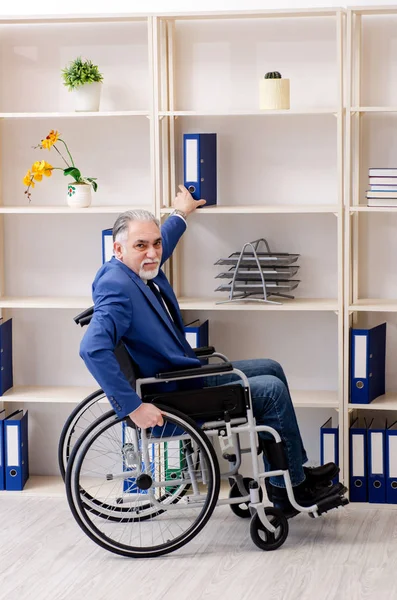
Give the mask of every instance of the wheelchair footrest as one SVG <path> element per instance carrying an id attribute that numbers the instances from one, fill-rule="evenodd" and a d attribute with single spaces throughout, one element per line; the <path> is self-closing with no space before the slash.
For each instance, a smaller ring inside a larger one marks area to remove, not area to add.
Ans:
<path id="1" fill-rule="evenodd" d="M 321 500 L 317 503 L 318 511 L 317 510 L 318 515 L 328 512 L 328 511 L 341 506 L 345 506 L 349 504 L 349 500 L 341 494 L 335 494 Z M 311 513 L 310 516 L 315 517 Z"/>

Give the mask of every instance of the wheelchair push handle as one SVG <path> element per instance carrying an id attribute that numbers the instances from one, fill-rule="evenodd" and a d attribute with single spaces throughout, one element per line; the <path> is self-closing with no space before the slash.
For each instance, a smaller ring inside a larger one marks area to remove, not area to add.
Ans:
<path id="1" fill-rule="evenodd" d="M 94 309 L 93 305 L 75 317 L 74 318 L 75 323 L 81 326 L 82 327 L 89 324 L 94 313 Z"/>

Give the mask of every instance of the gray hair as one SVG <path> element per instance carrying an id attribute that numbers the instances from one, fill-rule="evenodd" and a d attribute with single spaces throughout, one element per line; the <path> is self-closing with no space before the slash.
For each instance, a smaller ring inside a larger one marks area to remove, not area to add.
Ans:
<path id="1" fill-rule="evenodd" d="M 124 242 L 127 240 L 129 227 L 130 222 L 136 221 L 145 222 L 154 222 L 160 229 L 160 222 L 151 212 L 140 209 L 136 210 L 129 210 L 119 215 L 113 226 L 113 241 Z"/>

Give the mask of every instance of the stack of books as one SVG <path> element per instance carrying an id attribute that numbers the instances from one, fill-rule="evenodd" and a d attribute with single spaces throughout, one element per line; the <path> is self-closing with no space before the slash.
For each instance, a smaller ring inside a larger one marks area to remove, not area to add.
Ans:
<path id="1" fill-rule="evenodd" d="M 388 207 L 397 206 L 397 168 L 369 168 L 369 188 L 366 193 L 367 203 L 368 206 L 383 206 Z"/>

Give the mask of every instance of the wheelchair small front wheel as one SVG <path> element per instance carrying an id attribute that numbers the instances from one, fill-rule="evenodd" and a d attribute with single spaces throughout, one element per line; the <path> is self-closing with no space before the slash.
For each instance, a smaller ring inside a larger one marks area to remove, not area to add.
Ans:
<path id="1" fill-rule="evenodd" d="M 288 535 L 289 527 L 287 519 L 280 509 L 272 507 L 267 507 L 264 509 L 266 515 L 270 522 L 276 530 L 275 532 L 269 531 L 262 523 L 257 512 L 253 515 L 250 526 L 250 532 L 251 538 L 255 545 L 261 549 L 267 551 L 276 550 L 284 543 Z"/>
<path id="2" fill-rule="evenodd" d="M 249 508 L 249 502 L 243 502 L 240 504 L 230 504 L 230 508 L 235 515 L 241 518 L 249 518 L 251 515 Z M 240 490 L 236 481 L 232 486 L 229 493 L 229 498 L 235 498 L 242 497 Z M 243 482 L 244 488 L 247 490 L 245 494 L 249 494 L 249 483 L 254 479 L 247 477 L 243 477 Z M 261 488 L 259 486 L 259 491 L 260 503 L 263 499 L 263 493 Z"/>

